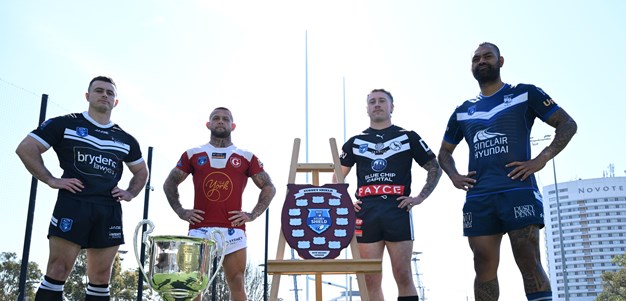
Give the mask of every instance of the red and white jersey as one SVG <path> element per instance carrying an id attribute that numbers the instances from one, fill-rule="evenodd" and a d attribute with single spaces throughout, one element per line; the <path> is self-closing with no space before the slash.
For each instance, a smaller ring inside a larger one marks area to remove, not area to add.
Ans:
<path id="1" fill-rule="evenodd" d="M 205 212 L 203 221 L 190 226 L 190 229 L 205 227 L 219 227 L 232 228 L 229 218 L 228 211 L 242 211 L 242 196 L 249 177 L 264 171 L 263 165 L 253 153 L 238 148 L 233 145 L 225 148 L 218 148 L 207 144 L 202 146 L 190 149 L 183 153 L 177 165 L 178 169 L 193 175 L 194 191 L 194 209 L 199 209 Z M 245 230 L 245 225 L 236 227 Z"/>

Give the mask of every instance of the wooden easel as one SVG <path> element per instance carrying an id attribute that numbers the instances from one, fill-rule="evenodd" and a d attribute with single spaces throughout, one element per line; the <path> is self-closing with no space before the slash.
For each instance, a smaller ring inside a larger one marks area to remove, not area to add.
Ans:
<path id="1" fill-rule="evenodd" d="M 286 240 L 281 230 L 279 236 L 276 259 L 274 260 L 268 260 L 266 268 L 268 273 L 273 275 L 272 280 L 270 296 L 270 301 L 276 301 L 278 297 L 278 293 L 281 275 L 315 275 L 315 281 L 316 301 L 322 301 L 322 274 L 356 274 L 361 300 L 366 301 L 370 300 L 367 290 L 364 273 L 380 273 L 382 270 L 382 259 L 361 259 L 357 246 L 356 237 L 353 237 L 350 243 L 350 247 L 353 259 L 317 259 L 295 260 L 284 260 L 284 256 Z M 340 164 L 336 142 L 334 138 L 329 139 L 333 159 L 333 163 L 298 163 L 298 158 L 300 146 L 300 139 L 295 137 L 288 182 L 290 184 L 295 184 L 296 172 L 308 172 L 312 173 L 312 184 L 319 187 L 319 176 L 320 172 L 334 172 L 338 183 L 344 183 L 344 178 Z"/>

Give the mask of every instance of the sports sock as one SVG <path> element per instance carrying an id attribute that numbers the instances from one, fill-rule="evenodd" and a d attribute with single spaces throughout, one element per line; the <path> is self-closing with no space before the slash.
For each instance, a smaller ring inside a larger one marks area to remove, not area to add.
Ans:
<path id="1" fill-rule="evenodd" d="M 55 280 L 47 276 L 44 276 L 36 293 L 35 297 L 35 301 L 63 301 L 63 291 L 64 281 Z"/>
<path id="2" fill-rule="evenodd" d="M 98 285 L 90 283 L 88 283 L 88 285 L 86 289 L 86 292 L 85 301 L 109 301 L 110 297 L 109 284 L 104 284 Z"/>

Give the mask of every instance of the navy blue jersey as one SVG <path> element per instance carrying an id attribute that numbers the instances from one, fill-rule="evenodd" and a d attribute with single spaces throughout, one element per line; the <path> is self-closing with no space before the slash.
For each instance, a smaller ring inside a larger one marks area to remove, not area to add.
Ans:
<path id="1" fill-rule="evenodd" d="M 411 192 L 411 170 L 413 159 L 421 166 L 436 157 L 424 141 L 416 132 L 407 130 L 397 126 L 393 125 L 381 131 L 369 128 L 362 133 L 351 138 L 343 145 L 340 161 L 343 166 L 351 167 L 357 163 L 356 173 L 358 184 L 356 198 L 361 199 L 369 197 L 392 196 L 409 196 Z"/>
<path id="2" fill-rule="evenodd" d="M 545 92 L 536 86 L 525 84 L 512 85 L 506 84 L 497 93 L 488 97 L 481 95 L 474 99 L 467 100 L 457 108 L 450 118 L 444 136 L 444 141 L 456 145 L 464 138 L 469 145 L 469 162 L 468 171 L 476 171 L 476 185 L 466 193 L 468 197 L 519 189 L 530 189 L 537 190 L 537 185 L 533 174 L 524 181 L 510 179 L 507 175 L 514 167 L 505 168 L 506 164 L 516 161 L 527 161 L 531 159 L 530 139 L 531 129 L 536 118 L 546 121 L 559 107 Z"/>
<path id="3" fill-rule="evenodd" d="M 73 193 L 64 189 L 60 189 L 58 195 L 59 199 L 67 198 L 102 203 L 109 203 L 115 201 L 111 194 L 111 190 L 117 185 L 122 176 L 124 162 L 131 166 L 142 162 L 143 160 L 139 144 L 136 139 L 112 122 L 106 125 L 100 125 L 85 112 L 65 115 L 47 120 L 29 134 L 47 148 L 53 147 L 56 153 L 63 172 L 62 178 L 76 178 L 83 182 L 84 187 L 81 192 Z"/>

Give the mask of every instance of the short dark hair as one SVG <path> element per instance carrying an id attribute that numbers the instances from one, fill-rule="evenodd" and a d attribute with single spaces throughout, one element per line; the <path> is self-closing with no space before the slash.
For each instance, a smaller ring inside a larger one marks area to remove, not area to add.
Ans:
<path id="1" fill-rule="evenodd" d="M 213 109 L 209 117 L 211 118 L 213 116 L 213 112 L 216 110 L 224 110 L 228 112 L 230 116 L 231 120 L 231 121 L 235 119 L 232 117 L 232 113 L 228 108 L 224 107 L 217 107 Z"/>
<path id="2" fill-rule="evenodd" d="M 490 46 L 494 48 L 496 52 L 497 57 L 500 57 L 500 52 L 499 47 L 494 44 L 490 42 L 483 42 L 479 44 L 479 47 L 486 46 Z"/>
<path id="3" fill-rule="evenodd" d="M 381 92 L 387 94 L 393 104 L 393 98 L 392 94 L 388 91 L 387 91 L 384 89 L 375 89 L 371 91 L 368 95 L 368 101 L 369 99 L 369 95 L 375 92 Z"/>
<path id="4" fill-rule="evenodd" d="M 90 82 L 88 88 L 88 92 L 92 84 L 96 81 L 100 81 L 107 82 L 113 85 L 113 86 L 117 86 L 116 85 L 112 78 L 104 76 L 95 76 Z"/>

